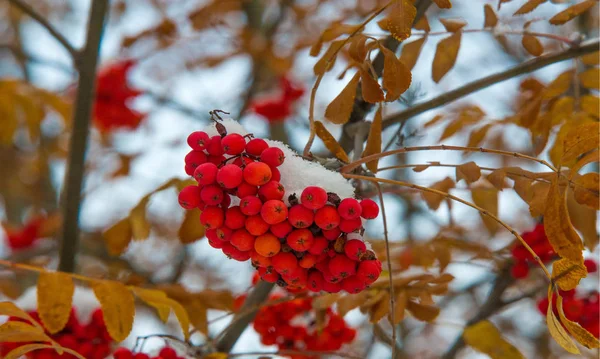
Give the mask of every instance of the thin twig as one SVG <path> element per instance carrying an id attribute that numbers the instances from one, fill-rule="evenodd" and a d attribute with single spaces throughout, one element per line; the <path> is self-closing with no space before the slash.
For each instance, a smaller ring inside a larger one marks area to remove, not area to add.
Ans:
<path id="1" fill-rule="evenodd" d="M 54 28 L 42 15 L 35 11 L 32 7 L 25 3 L 21 0 L 8 0 L 12 5 L 18 8 L 40 24 L 42 26 L 70 53 L 74 60 L 79 56 L 79 51 L 74 48 L 67 39 Z"/>
<path id="2" fill-rule="evenodd" d="M 468 84 L 410 108 L 388 116 L 383 120 L 383 129 L 400 122 L 405 121 L 415 116 L 427 111 L 441 106 L 477 91 L 498 83 L 526 73 L 530 73 L 546 66 L 559 62 L 577 57 L 600 50 L 600 39 L 596 38 L 583 42 L 580 46 L 571 48 L 562 52 L 538 57 L 509 69 L 499 73 L 474 81 Z"/>
<path id="3" fill-rule="evenodd" d="M 108 0 L 96 0 L 92 2 L 90 11 L 86 42 L 82 54 L 81 61 L 75 61 L 79 74 L 77 93 L 73 114 L 73 129 L 71 135 L 68 164 L 64 182 L 63 215 L 64 220 L 61 237 L 59 270 L 66 272 L 74 272 L 75 266 L 79 233 L 79 215 L 81 204 L 81 192 L 85 166 L 85 155 L 87 147 L 92 108 L 95 96 L 96 71 L 101 37 L 108 8 Z"/>

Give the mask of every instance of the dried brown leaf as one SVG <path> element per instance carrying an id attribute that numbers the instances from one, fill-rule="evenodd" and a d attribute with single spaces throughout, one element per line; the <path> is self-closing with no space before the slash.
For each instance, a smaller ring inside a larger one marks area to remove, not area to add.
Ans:
<path id="1" fill-rule="evenodd" d="M 349 159 L 348 156 L 341 146 L 320 121 L 315 121 L 316 134 L 324 143 L 327 149 L 337 158 L 345 163 L 349 163 Z"/>
<path id="2" fill-rule="evenodd" d="M 400 62 L 402 62 L 409 70 L 413 69 L 418 59 L 422 49 L 424 43 L 427 37 L 423 37 L 413 41 L 403 44 L 401 51 L 400 58 Z"/>
<path id="3" fill-rule="evenodd" d="M 372 123 L 370 127 L 369 134 L 366 146 L 363 152 L 362 157 L 371 155 L 381 153 L 382 139 L 382 108 L 383 107 L 379 106 Z M 374 173 L 377 173 L 378 164 L 378 160 L 374 160 L 366 163 L 367 168 Z"/>
<path id="4" fill-rule="evenodd" d="M 574 196 L 575 200 L 579 203 L 586 206 L 596 210 L 600 210 L 600 182 L 599 184 L 600 175 L 597 173 L 587 173 L 582 176 L 575 179 Z"/>
<path id="5" fill-rule="evenodd" d="M 356 90 L 360 77 L 360 73 L 356 73 L 354 77 L 349 82 L 336 98 L 327 106 L 325 113 L 325 117 L 334 124 L 343 124 L 348 121 L 353 108 Z"/>
<path id="6" fill-rule="evenodd" d="M 540 5 L 546 2 L 548 0 L 529 0 L 516 11 L 513 15 L 521 15 L 526 14 L 533 11 L 534 10 Z"/>
<path id="7" fill-rule="evenodd" d="M 368 71 L 362 69 L 359 71 L 361 79 L 361 86 L 362 96 L 365 101 L 371 103 L 376 103 L 380 102 L 384 100 L 384 93 L 376 79 L 375 80 Z"/>
<path id="8" fill-rule="evenodd" d="M 396 57 L 395 53 L 384 47 L 380 48 L 384 55 L 383 87 L 386 92 L 385 101 L 389 102 L 397 100 L 410 86 L 412 79 L 411 71 Z"/>
<path id="9" fill-rule="evenodd" d="M 491 27 L 491 28 L 495 27 L 498 23 L 498 19 L 497 15 L 491 5 L 485 3 L 484 8 L 484 28 L 486 28 Z"/>
<path id="10" fill-rule="evenodd" d="M 456 179 L 457 183 L 464 178 L 468 185 L 478 180 L 481 176 L 481 170 L 479 166 L 475 162 L 471 161 L 460 165 L 456 167 Z"/>
<path id="11" fill-rule="evenodd" d="M 450 19 L 440 18 L 439 20 L 448 32 L 455 32 L 460 31 L 463 27 L 467 25 L 466 21 L 462 19 Z"/>
<path id="12" fill-rule="evenodd" d="M 386 17 L 386 27 L 392 36 L 398 41 L 402 41 L 410 37 L 413 24 L 417 11 L 411 0 L 396 0 L 392 5 L 388 15 Z"/>
<path id="13" fill-rule="evenodd" d="M 580 15 L 595 5 L 598 2 L 595 0 L 587 0 L 580 3 L 574 5 L 559 13 L 554 16 L 549 20 L 550 24 L 555 25 L 561 25 L 571 20 Z"/>
<path id="14" fill-rule="evenodd" d="M 441 203 L 446 197 L 435 193 L 427 192 L 423 191 L 421 193 L 424 199 L 430 208 L 434 210 L 438 209 Z M 452 188 L 454 188 L 455 184 L 451 178 L 447 177 L 446 178 L 433 184 L 430 188 L 438 190 L 446 193 Z"/>
<path id="15" fill-rule="evenodd" d="M 544 50 L 543 46 L 539 39 L 533 35 L 527 34 L 523 36 L 522 40 L 522 44 L 526 51 L 530 54 L 534 56 L 539 56 L 543 54 Z"/>
<path id="16" fill-rule="evenodd" d="M 446 74 L 446 73 L 454 67 L 460 48 L 462 32 L 457 32 L 452 35 L 438 42 L 432 66 L 432 78 L 437 84 Z"/>

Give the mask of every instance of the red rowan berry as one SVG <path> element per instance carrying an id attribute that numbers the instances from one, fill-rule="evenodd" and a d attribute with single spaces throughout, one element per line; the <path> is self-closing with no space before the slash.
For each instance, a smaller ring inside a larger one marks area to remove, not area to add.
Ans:
<path id="1" fill-rule="evenodd" d="M 269 233 L 267 233 L 257 237 L 254 244 L 254 248 L 257 253 L 265 257 L 272 257 L 279 253 L 281 249 L 281 244 L 279 240 L 273 235 Z"/>
<path id="2" fill-rule="evenodd" d="M 511 273 L 514 279 L 521 279 L 527 277 L 529 273 L 529 267 L 526 261 L 517 261 L 511 269 Z"/>
<path id="3" fill-rule="evenodd" d="M 326 281 L 332 283 L 338 283 L 343 279 L 338 275 L 336 275 L 332 274 L 328 267 L 324 268 L 320 268 L 325 270 L 320 270 L 325 280 Z M 326 261 L 327 265 L 328 265 L 329 261 Z"/>
<path id="4" fill-rule="evenodd" d="M 211 137 L 209 142 L 207 146 L 206 145 L 206 150 L 210 156 L 222 156 L 224 153 L 223 149 L 221 145 L 222 138 L 218 135 Z"/>
<path id="5" fill-rule="evenodd" d="M 217 173 L 219 169 L 215 164 L 208 162 L 200 165 L 193 171 L 193 176 L 197 182 L 201 185 L 209 185 L 214 183 L 216 179 Z"/>
<path id="6" fill-rule="evenodd" d="M 369 199 L 363 199 L 360 203 L 360 205 L 362 209 L 361 213 L 361 217 L 367 219 L 373 219 L 377 217 L 379 213 L 379 208 L 377 204 L 373 200 Z"/>
<path id="7" fill-rule="evenodd" d="M 572 299 L 565 300 L 563 304 L 563 309 L 566 317 L 572 321 L 578 322 L 583 313 L 584 309 L 584 304 L 581 299 L 577 299 L 571 298 Z"/>
<path id="8" fill-rule="evenodd" d="M 248 260 L 250 257 L 250 252 L 248 251 L 241 251 L 234 246 L 229 242 L 222 242 L 223 246 L 222 250 L 225 255 L 229 258 L 238 261 L 242 262 Z"/>
<path id="9" fill-rule="evenodd" d="M 347 257 L 355 261 L 359 261 L 360 260 L 360 256 L 365 252 L 366 252 L 366 246 L 364 242 L 360 240 L 356 239 L 351 239 L 346 242 L 344 247 L 344 251 Z"/>
<path id="10" fill-rule="evenodd" d="M 323 188 L 315 186 L 309 186 L 304 189 L 301 195 L 300 200 L 302 205 L 307 208 L 312 210 L 316 210 L 321 208 L 326 205 L 327 201 L 327 192 Z"/>
<path id="11" fill-rule="evenodd" d="M 358 263 L 358 268 L 356 272 L 356 277 L 366 284 L 369 285 L 376 281 L 379 277 L 382 271 L 381 262 L 378 260 L 366 260 Z"/>
<path id="12" fill-rule="evenodd" d="M 350 220 L 359 218 L 362 212 L 362 208 L 360 204 L 356 199 L 352 198 L 344 198 L 340 203 L 337 209 L 340 215 L 343 219 Z"/>
<path id="13" fill-rule="evenodd" d="M 160 357 L 163 359 L 177 359 L 178 356 L 176 351 L 172 348 L 167 346 L 167 347 L 162 348 L 159 353 L 159 357 Z"/>
<path id="14" fill-rule="evenodd" d="M 270 283 L 276 283 L 279 279 L 280 277 L 278 273 L 273 270 L 269 271 L 267 268 L 259 267 L 258 272 L 263 280 Z"/>
<path id="15" fill-rule="evenodd" d="M 285 161 L 285 156 L 282 150 L 276 147 L 269 147 L 262 152 L 260 156 L 260 161 L 272 167 L 277 167 L 281 165 Z"/>
<path id="16" fill-rule="evenodd" d="M 207 229 L 214 228 L 218 228 L 222 226 L 224 222 L 224 211 L 218 207 L 214 206 L 207 206 L 201 214 L 200 217 L 200 221 Z"/>
<path id="17" fill-rule="evenodd" d="M 269 224 L 273 225 L 281 222 L 287 219 L 288 211 L 286 205 L 282 201 L 278 200 L 269 200 L 264 203 L 262 207 L 260 212 L 263 219 Z"/>
<path id="18" fill-rule="evenodd" d="M 282 184 L 276 181 L 272 180 L 259 188 L 258 193 L 261 200 L 265 201 L 270 200 L 282 200 L 285 193 L 285 190 Z"/>
<path id="19" fill-rule="evenodd" d="M 313 211 L 303 206 L 298 204 L 291 207 L 288 212 L 288 220 L 294 227 L 299 228 L 306 228 L 313 224 L 314 219 L 314 215 Z"/>
<path id="20" fill-rule="evenodd" d="M 227 227 L 221 227 L 217 229 L 216 230 L 216 238 L 222 241 L 224 241 L 226 242 L 231 240 L 231 235 L 233 234 L 233 230 Z"/>
<path id="21" fill-rule="evenodd" d="M 246 142 L 243 136 L 239 134 L 231 133 L 233 134 L 229 134 L 222 138 L 221 143 L 224 153 L 231 155 L 236 155 L 241 154 L 244 150 L 246 146 Z"/>
<path id="22" fill-rule="evenodd" d="M 332 275 L 338 277 L 345 278 L 354 275 L 356 272 L 356 267 L 357 263 L 351 259 L 346 256 L 341 254 L 338 254 L 329 260 L 328 268 Z"/>
<path id="23" fill-rule="evenodd" d="M 259 214 L 263 205 L 259 198 L 258 198 L 254 196 L 247 196 L 243 198 L 242 198 L 240 202 L 240 206 L 239 206 L 242 213 L 248 216 Z"/>
<path id="24" fill-rule="evenodd" d="M 150 359 L 149 355 L 148 355 L 144 353 L 136 353 L 133 358 L 134 359 Z"/>
<path id="25" fill-rule="evenodd" d="M 261 162 L 254 162 L 249 164 L 244 168 L 243 173 L 243 179 L 247 182 L 252 185 L 261 186 L 265 184 L 271 180 L 272 174 L 270 167 L 266 164 Z"/>
<path id="26" fill-rule="evenodd" d="M 258 138 L 254 138 L 247 143 L 245 149 L 248 154 L 255 156 L 260 156 L 260 155 L 265 149 L 269 148 L 269 146 L 267 142 L 262 139 Z"/>
<path id="27" fill-rule="evenodd" d="M 208 160 L 207 161 L 216 165 L 217 166 L 218 166 L 222 165 L 225 160 L 226 160 L 224 156 L 220 155 L 221 156 L 208 156 Z"/>
<path id="28" fill-rule="evenodd" d="M 242 156 L 237 158 L 231 163 L 237 166 L 242 168 L 250 164 L 251 163 L 255 162 L 254 160 L 245 156 Z"/>
<path id="29" fill-rule="evenodd" d="M 271 266 L 271 259 L 270 257 L 266 257 L 261 255 L 253 249 L 253 250 L 250 251 L 250 255 L 251 261 L 253 266 L 258 267 L 262 267 L 266 268 L 270 266 Z"/>
<path id="30" fill-rule="evenodd" d="M 186 164 L 184 168 L 187 175 L 191 176 L 193 177 L 195 169 L 193 166 L 190 166 Z"/>
<path id="31" fill-rule="evenodd" d="M 308 272 L 307 283 L 307 288 L 311 291 L 317 293 L 321 291 L 323 289 L 324 281 L 322 274 L 318 271 L 316 270 L 312 270 Z"/>
<path id="32" fill-rule="evenodd" d="M 546 315 L 549 306 L 549 302 L 547 297 L 545 297 L 538 301 L 537 306 L 538 310 L 542 313 L 540 314 Z"/>
<path id="33" fill-rule="evenodd" d="M 209 244 L 212 248 L 219 249 L 223 249 L 226 244 L 230 244 L 227 242 L 225 242 L 218 239 L 207 238 L 207 240 Z"/>
<path id="34" fill-rule="evenodd" d="M 200 151 L 204 150 L 210 139 L 210 138 L 206 132 L 200 131 L 195 131 L 190 134 L 187 139 L 188 144 L 193 150 Z"/>
<path id="35" fill-rule="evenodd" d="M 282 222 L 272 225 L 271 224 L 270 231 L 278 238 L 285 238 L 293 229 L 292 225 L 287 221 L 282 221 Z"/>
<path id="36" fill-rule="evenodd" d="M 240 206 L 235 206 L 228 208 L 225 212 L 225 220 L 224 222 L 226 226 L 232 229 L 239 229 L 244 227 L 245 223 L 246 217 L 241 210 Z"/>
<path id="37" fill-rule="evenodd" d="M 273 167 L 271 167 L 272 176 L 271 179 L 273 181 L 277 181 L 278 183 L 281 179 L 281 175 L 280 172 L 277 168 Z"/>
<path id="38" fill-rule="evenodd" d="M 341 220 L 339 224 L 339 228 L 342 232 L 347 233 L 351 233 L 357 230 L 362 227 L 362 222 L 360 218 L 350 219 L 352 220 L 341 219 Z"/>
<path id="39" fill-rule="evenodd" d="M 249 196 L 255 196 L 258 192 L 258 187 L 256 186 L 251 185 L 245 182 L 243 182 L 237 187 L 237 191 L 236 193 L 237 197 L 242 198 Z"/>
<path id="40" fill-rule="evenodd" d="M 511 252 L 514 259 L 520 261 L 524 261 L 528 259 L 532 259 L 532 257 L 528 250 L 522 245 L 519 244 L 512 248 Z"/>
<path id="41" fill-rule="evenodd" d="M 254 215 L 246 218 L 245 223 L 245 227 L 248 232 L 255 236 L 259 236 L 268 232 L 270 227 L 269 224 L 264 221 L 260 215 Z"/>
<path id="42" fill-rule="evenodd" d="M 183 188 L 178 196 L 178 201 L 181 207 L 185 209 L 191 210 L 192 209 L 197 208 L 201 201 L 201 191 L 200 187 L 194 185 L 190 185 Z"/>
<path id="43" fill-rule="evenodd" d="M 351 276 L 349 277 L 344 279 L 341 283 L 341 285 L 342 289 L 351 294 L 355 294 L 360 292 L 364 290 L 366 287 L 365 283 L 360 279 L 356 276 Z"/>
<path id="44" fill-rule="evenodd" d="M 326 248 L 328 248 L 329 244 L 328 240 L 322 236 L 316 236 L 311 247 L 308 250 L 309 253 L 317 256 L 323 253 Z"/>
<path id="45" fill-rule="evenodd" d="M 235 165 L 231 164 L 227 164 L 219 169 L 217 173 L 216 179 L 220 186 L 230 189 L 235 188 L 241 184 L 243 180 L 242 169 Z"/>
<path id="46" fill-rule="evenodd" d="M 311 231 L 307 229 L 296 229 L 290 233 L 287 237 L 287 244 L 294 250 L 298 252 L 303 252 L 308 250 L 312 245 L 314 241 L 314 237 Z"/>
<path id="47" fill-rule="evenodd" d="M 323 230 L 322 233 L 325 238 L 330 241 L 335 241 L 340 236 L 341 232 L 341 230 L 337 227 L 330 230 Z"/>
<path id="48" fill-rule="evenodd" d="M 306 269 L 312 268 L 316 264 L 318 256 L 308 253 L 306 253 L 299 261 L 299 266 Z"/>
<path id="49" fill-rule="evenodd" d="M 330 230 L 339 226 L 340 221 L 340 217 L 335 207 L 331 205 L 328 205 L 321 208 L 316 211 L 314 220 L 318 227 L 325 230 Z"/>
<path id="50" fill-rule="evenodd" d="M 186 165 L 191 167 L 195 169 L 195 168 L 204 163 L 207 161 L 207 157 L 205 153 L 201 151 L 191 151 L 186 155 L 184 160 Z"/>
<path id="51" fill-rule="evenodd" d="M 207 229 L 205 233 L 205 236 L 210 240 L 218 240 L 219 238 L 217 233 L 217 229 L 211 228 L 213 229 Z"/>
<path id="52" fill-rule="evenodd" d="M 324 280 L 322 284 L 322 290 L 323 290 L 329 293 L 337 293 L 341 291 L 342 289 L 340 283 L 335 282 L 331 282 Z"/>
<path id="53" fill-rule="evenodd" d="M 298 268 L 298 262 L 296 257 L 294 254 L 290 253 L 279 252 L 279 253 L 272 257 L 272 266 L 278 273 L 283 274 L 291 273 Z"/>
<path id="54" fill-rule="evenodd" d="M 202 201 L 207 205 L 211 206 L 215 206 L 220 204 L 223 200 L 224 196 L 223 190 L 217 185 L 210 185 L 203 187 L 200 193 Z"/>
<path id="55" fill-rule="evenodd" d="M 588 273 L 595 273 L 597 270 L 597 265 L 595 261 L 591 259 L 588 259 L 584 260 L 584 265 L 586 268 Z"/>

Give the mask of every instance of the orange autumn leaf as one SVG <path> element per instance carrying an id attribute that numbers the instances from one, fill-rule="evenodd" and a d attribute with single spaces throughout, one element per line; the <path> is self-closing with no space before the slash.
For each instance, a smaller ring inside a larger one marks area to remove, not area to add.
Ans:
<path id="1" fill-rule="evenodd" d="M 529 0 L 519 8 L 513 15 L 521 15 L 526 14 L 533 11 L 534 10 L 540 5 L 546 2 L 548 0 Z"/>
<path id="2" fill-rule="evenodd" d="M 348 121 L 354 105 L 354 101 L 356 94 L 356 89 L 360 78 L 360 74 L 358 71 L 340 93 L 327 107 L 325 113 L 325 117 L 331 122 L 335 124 L 343 124 Z"/>
<path id="3" fill-rule="evenodd" d="M 402 41 L 410 37 L 413 24 L 417 11 L 411 0 L 395 0 L 386 18 L 385 25 L 389 32 L 397 41 Z"/>
<path id="4" fill-rule="evenodd" d="M 316 134 L 323 142 L 328 150 L 337 158 L 342 161 L 346 163 L 350 163 L 348 156 L 344 150 L 334 137 L 330 133 L 320 121 L 315 121 Z"/>
<path id="5" fill-rule="evenodd" d="M 403 44 L 401 51 L 400 58 L 399 60 L 410 70 L 414 68 L 421 52 L 421 50 L 426 39 L 426 37 L 422 37 L 414 41 Z"/>
<path id="6" fill-rule="evenodd" d="M 432 66 L 432 78 L 437 83 L 454 67 L 460 47 L 461 41 L 461 32 L 457 32 L 452 35 L 438 42 Z"/>
<path id="7" fill-rule="evenodd" d="M 384 47 L 381 47 L 384 57 L 383 87 L 386 91 L 385 101 L 389 102 L 397 100 L 410 86 L 412 80 L 412 76 L 410 71 L 396 56 L 392 51 Z"/>
<path id="8" fill-rule="evenodd" d="M 47 330 L 52 334 L 56 333 L 62 330 L 68 322 L 71 311 L 72 303 L 75 287 L 71 276 L 65 273 L 59 272 L 42 272 L 38 278 L 37 289 L 37 294 L 38 312 L 41 320 Z"/>
<path id="9" fill-rule="evenodd" d="M 561 25 L 571 20 L 580 15 L 595 5 L 598 2 L 595 0 L 587 0 L 580 3 L 574 5 L 555 15 L 549 20 L 550 24 L 555 25 Z"/>
<path id="10" fill-rule="evenodd" d="M 543 53 L 544 49 L 543 46 L 539 40 L 534 36 L 527 34 L 523 36 L 522 40 L 522 44 L 526 51 L 530 54 L 534 56 L 539 56 Z"/>
<path id="11" fill-rule="evenodd" d="M 382 137 L 382 108 L 383 107 L 379 106 L 376 113 L 373 121 L 371 125 L 367 142 L 365 149 L 362 154 L 362 157 L 364 157 L 375 154 L 381 153 Z M 374 173 L 378 172 L 377 171 L 378 165 L 378 160 L 374 160 L 366 163 L 367 168 Z"/>
<path id="12" fill-rule="evenodd" d="M 375 103 L 380 102 L 384 100 L 384 93 L 376 79 L 367 71 L 362 68 L 360 71 L 362 96 L 365 101 L 371 103 Z"/>

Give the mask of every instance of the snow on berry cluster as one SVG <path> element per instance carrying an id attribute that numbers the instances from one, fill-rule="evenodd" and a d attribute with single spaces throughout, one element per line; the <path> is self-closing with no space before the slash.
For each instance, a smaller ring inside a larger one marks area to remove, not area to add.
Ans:
<path id="1" fill-rule="evenodd" d="M 342 289 L 350 293 L 358 293 L 374 282 L 381 274 L 381 264 L 362 239 L 363 219 L 375 219 L 380 211 L 377 204 L 368 198 L 361 201 L 352 198 L 353 189 L 341 175 L 296 156 L 288 147 L 275 141 L 268 141 L 240 133 L 244 130 L 229 120 L 228 129 L 238 127 L 239 131 L 228 133 L 224 124 L 219 122 L 204 131 L 193 132 L 187 139 L 192 151 L 185 156 L 185 169 L 199 184 L 183 188 L 179 195 L 179 204 L 187 210 L 198 208 L 202 211 L 200 222 L 207 228 L 206 235 L 211 246 L 222 250 L 228 257 L 240 261 L 252 260 L 262 279 L 295 290 L 338 292 Z"/>
<path id="2" fill-rule="evenodd" d="M 544 263 L 549 262 L 554 259 L 556 255 L 545 233 L 544 226 L 543 224 L 537 224 L 533 231 L 522 233 L 522 238 L 532 249 Z M 521 279 L 527 277 L 530 269 L 530 265 L 536 263 L 533 257 L 523 245 L 519 243 L 512 250 L 512 255 L 515 263 L 511 270 L 512 276 L 516 279 Z"/>
<path id="3" fill-rule="evenodd" d="M 315 313 L 312 309 L 312 297 L 305 297 L 263 307 L 258 312 L 253 323 L 253 327 L 260 336 L 261 343 L 265 345 L 277 345 L 280 350 L 310 351 L 329 352 L 338 350 L 345 344 L 352 342 L 356 335 L 356 330 L 348 326 L 344 319 L 330 308 L 326 308 L 323 328 L 318 328 Z M 270 300 L 275 301 L 283 297 L 280 293 L 271 295 Z M 304 355 L 298 356 L 290 355 L 291 358 L 299 358 L 308 359 L 317 357 Z M 237 305 L 241 306 L 246 297 L 239 297 L 236 301 Z"/>
<path id="4" fill-rule="evenodd" d="M 143 353 L 139 352 L 135 353 L 129 349 L 123 347 L 117 348 L 113 354 L 113 359 L 182 359 L 186 358 L 177 354 L 176 350 L 169 346 L 165 346 L 159 351 L 157 355 L 153 356 Z"/>
<path id="5" fill-rule="evenodd" d="M 595 337 L 600 339 L 600 297 L 598 291 L 583 293 L 576 289 L 566 291 L 560 291 L 560 294 L 563 299 L 563 310 L 566 317 L 570 320 L 578 323 Z M 542 315 L 546 316 L 550 300 L 546 297 L 537 302 L 538 309 Z M 554 296 L 552 305 L 555 315 L 558 316 L 558 312 L 556 304 L 556 296 Z"/>
<path id="6" fill-rule="evenodd" d="M 90 322 L 86 324 L 81 323 L 75 310 L 72 310 L 68 321 L 64 329 L 55 334 L 45 333 L 62 346 L 73 350 L 77 352 L 87 359 L 103 359 L 109 356 L 111 349 L 110 347 L 113 342 L 107 330 L 103 317 L 102 311 L 98 309 L 93 312 Z M 75 356 L 67 353 L 60 355 L 53 349 L 42 349 L 27 353 L 25 357 L 29 359 L 34 359 L 75 358 Z M 25 342 L 5 342 L 0 344 L 0 357 L 3 357 L 12 350 L 26 344 L 32 344 Z M 37 322 L 43 325 L 37 312 L 29 312 L 30 316 L 34 318 Z M 10 317 L 8 321 L 23 321 L 23 319 L 15 317 Z"/>

